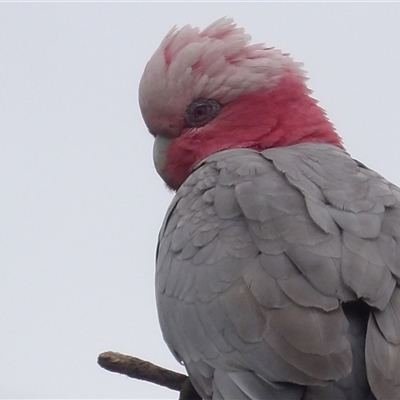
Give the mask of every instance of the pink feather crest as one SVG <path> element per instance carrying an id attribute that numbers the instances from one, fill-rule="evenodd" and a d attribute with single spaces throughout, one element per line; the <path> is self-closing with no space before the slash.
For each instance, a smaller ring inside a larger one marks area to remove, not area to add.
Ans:
<path id="1" fill-rule="evenodd" d="M 274 48 L 266 48 L 264 44 L 249 44 L 251 37 L 242 28 L 238 28 L 231 18 L 221 18 L 202 31 L 187 25 L 179 29 L 173 28 L 167 35 L 146 66 L 139 88 L 139 100 L 144 118 L 150 129 L 161 108 L 165 116 L 182 114 L 190 102 L 196 98 L 213 98 L 223 105 L 244 94 L 263 89 L 271 89 L 275 87 L 283 75 L 288 71 L 305 78 L 300 63 L 294 62 L 291 57 Z M 179 120 L 174 124 L 179 126 Z M 157 121 L 158 126 L 163 122 Z"/>

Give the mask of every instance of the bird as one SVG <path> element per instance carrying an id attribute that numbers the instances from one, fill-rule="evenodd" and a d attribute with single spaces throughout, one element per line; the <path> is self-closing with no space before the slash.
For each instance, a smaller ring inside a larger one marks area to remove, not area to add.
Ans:
<path id="1" fill-rule="evenodd" d="M 250 36 L 230 18 L 224 16 L 202 30 L 188 25 L 170 30 L 145 66 L 139 85 L 139 105 L 145 124 L 154 138 L 153 158 L 156 171 L 175 194 L 160 230 L 156 256 L 156 301 L 160 326 L 165 342 L 176 359 L 184 366 L 195 389 L 203 399 L 230 399 L 319 400 L 336 399 L 368 400 L 400 399 L 400 188 L 349 155 L 334 126 L 309 89 L 303 65 L 281 50 L 261 44 L 252 44 Z"/>

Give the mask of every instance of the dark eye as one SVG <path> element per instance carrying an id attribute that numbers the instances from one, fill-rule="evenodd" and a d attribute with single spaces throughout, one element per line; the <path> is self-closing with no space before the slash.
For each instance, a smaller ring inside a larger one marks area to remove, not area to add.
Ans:
<path id="1" fill-rule="evenodd" d="M 196 99 L 187 108 L 185 116 L 186 120 L 188 126 L 193 127 L 200 127 L 206 124 L 218 115 L 221 109 L 221 105 L 216 101 L 212 99 Z"/>

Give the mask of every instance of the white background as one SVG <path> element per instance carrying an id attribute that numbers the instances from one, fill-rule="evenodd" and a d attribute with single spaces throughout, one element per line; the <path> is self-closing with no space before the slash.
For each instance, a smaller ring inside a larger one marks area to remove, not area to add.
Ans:
<path id="1" fill-rule="evenodd" d="M 142 121 L 137 100 L 138 83 L 146 62 L 171 27 L 189 23 L 203 28 L 221 16 L 231 16 L 252 35 L 254 41 L 281 48 L 303 63 L 310 77 L 309 85 L 335 125 L 350 153 L 394 182 L 400 183 L 399 155 L 400 147 L 400 3 L 54 3 L 0 3 L 0 398 L 178 398 L 176 392 L 105 371 L 96 365 L 97 356 L 101 351 L 114 350 L 138 356 L 177 370 L 181 369 L 164 344 L 158 326 L 153 289 L 155 248 L 159 226 L 173 194 L 167 191 L 152 165 L 152 139 Z"/>

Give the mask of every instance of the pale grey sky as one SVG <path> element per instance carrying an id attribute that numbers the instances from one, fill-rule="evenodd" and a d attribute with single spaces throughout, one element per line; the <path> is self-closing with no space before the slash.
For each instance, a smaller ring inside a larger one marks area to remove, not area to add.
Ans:
<path id="1" fill-rule="evenodd" d="M 222 16 L 232 16 L 256 41 L 281 48 L 303 63 L 310 79 L 309 85 L 334 124 L 351 154 L 399 185 L 400 111 L 400 3 L 148 3 L 0 3 L 0 180 L 2 191 L 0 200 L 0 398 L 177 398 L 177 393 L 102 370 L 96 363 L 97 354 L 107 350 L 126 352 L 176 370 L 182 369 L 169 353 L 159 331 L 154 298 L 154 256 L 158 231 L 172 195 L 165 187 L 152 166 L 152 140 L 141 119 L 137 99 L 138 83 L 146 62 L 170 28 L 187 24 L 204 27 Z"/>

